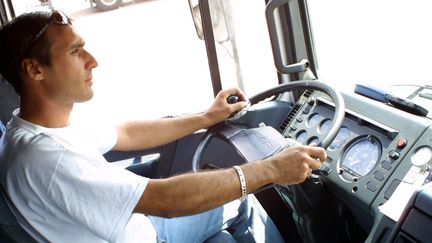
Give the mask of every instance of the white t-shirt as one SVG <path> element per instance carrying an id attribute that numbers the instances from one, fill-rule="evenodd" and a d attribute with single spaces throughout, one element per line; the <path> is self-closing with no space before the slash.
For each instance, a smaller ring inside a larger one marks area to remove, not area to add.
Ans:
<path id="1" fill-rule="evenodd" d="M 83 134 L 71 126 L 55 129 L 45 128 L 28 122 L 18 117 L 19 110 L 15 110 L 12 120 L 7 127 L 6 144 L 0 153 L 0 182 L 16 207 L 33 228 L 25 230 L 30 232 L 35 230 L 51 242 L 156 242 L 156 233 L 149 219 L 145 215 L 133 213 L 135 207 L 146 187 L 148 179 L 111 164 L 101 155 L 108 151 L 114 146 L 117 139 L 115 128 L 107 129 L 104 133 L 92 134 L 87 131 Z"/>

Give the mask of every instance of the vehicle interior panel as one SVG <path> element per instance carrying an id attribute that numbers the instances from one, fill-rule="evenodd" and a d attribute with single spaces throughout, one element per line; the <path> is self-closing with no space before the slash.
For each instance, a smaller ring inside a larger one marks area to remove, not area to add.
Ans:
<path id="1" fill-rule="evenodd" d="M 430 122 L 413 115 L 408 114 L 383 104 L 365 99 L 361 96 L 343 93 L 346 104 L 346 115 L 339 133 L 328 149 L 328 160 L 324 162 L 333 170 L 330 175 L 321 177 L 320 183 L 326 185 L 320 189 L 331 192 L 338 200 L 328 199 L 344 208 L 349 208 L 349 212 L 355 217 L 358 224 L 366 232 L 370 232 L 377 219 L 381 218 L 379 207 L 389 199 L 401 181 L 406 180 L 405 176 L 409 173 L 413 177 L 428 183 L 429 171 L 429 165 L 412 166 L 412 158 L 423 146 L 429 146 L 431 134 Z M 333 116 L 333 109 L 332 104 L 325 95 L 319 92 L 313 92 L 292 116 L 283 132 L 284 136 L 296 139 L 303 144 L 318 144 L 323 135 L 328 128 L 328 122 Z M 288 194 L 285 198 L 291 198 L 288 190 L 278 190 L 283 194 Z"/>
<path id="2" fill-rule="evenodd" d="M 283 203 L 279 205 L 280 209 L 288 212 L 292 210 L 294 221 L 314 221 L 307 230 L 297 229 L 314 235 L 316 241 L 324 239 L 316 236 L 325 236 L 331 240 L 350 239 L 342 234 L 367 236 L 363 234 L 377 228 L 376 224 L 383 216 L 379 209 L 392 195 L 400 183 L 404 181 L 406 174 L 410 172 L 412 176 L 424 180 L 425 174 L 429 174 L 428 167 L 423 165 L 423 169 L 413 166 L 411 159 L 422 147 L 429 144 L 432 131 L 428 122 L 414 115 L 403 113 L 396 109 L 374 101 L 366 100 L 362 96 L 343 93 L 346 104 L 346 115 L 339 133 L 327 150 L 329 159 L 323 162 L 330 167 L 332 172 L 327 176 L 323 176 L 316 182 L 306 182 L 300 186 L 302 191 L 308 194 L 307 199 L 310 206 L 305 206 L 299 212 L 293 204 L 302 204 L 302 198 L 298 202 L 293 194 L 297 193 L 289 187 L 275 186 Z M 266 118 L 264 123 L 273 124 L 285 137 L 295 139 L 304 144 L 318 144 L 328 130 L 328 125 L 334 114 L 333 104 L 326 94 L 317 91 L 313 92 L 307 91 L 304 98 L 300 98 L 298 104 L 288 105 L 295 109 L 276 109 L 271 112 L 266 111 L 266 116 L 257 115 L 257 119 L 248 119 L 248 115 L 233 124 L 238 126 L 251 128 L 259 125 L 260 121 L 259 117 Z M 224 142 L 215 140 L 207 149 L 205 160 L 216 167 L 227 167 L 237 163 L 243 163 L 241 158 L 235 159 L 236 155 Z M 337 224 L 353 224 L 347 230 L 336 237 L 333 230 L 323 233 L 320 227 L 332 220 Z M 173 166 L 171 174 L 181 171 L 187 171 L 187 168 Z M 173 158 L 178 165 L 189 157 Z M 326 205 L 333 210 L 327 211 L 317 210 L 317 204 L 320 208 Z M 251 107 L 253 115 L 260 114 L 260 108 Z M 219 164 L 213 161 L 226 161 L 228 158 L 229 163 Z M 278 121 L 269 121 L 269 117 L 277 117 Z M 356 227 L 360 227 L 363 233 L 356 233 Z M 265 204 L 266 198 L 259 198 Z M 288 120 L 278 120 L 285 116 Z M 412 127 L 417 129 L 408 129 L 407 124 Z M 221 150 L 225 156 L 220 155 Z"/>
<path id="3" fill-rule="evenodd" d="M 251 97 L 252 103 L 241 116 L 226 120 L 207 129 L 201 130 L 165 145 L 145 150 L 124 152 L 111 151 L 103 155 L 109 162 L 116 163 L 137 174 L 151 178 L 163 178 L 183 173 L 231 167 L 248 162 L 229 130 L 235 132 L 269 128 L 280 137 L 283 144 L 266 156 L 270 156 L 286 147 L 300 144 L 325 147 L 328 158 L 322 162 L 323 166 L 302 183 L 295 185 L 268 185 L 254 193 L 287 242 L 320 243 L 325 242 L 430 242 L 432 237 L 432 113 L 414 115 L 412 107 L 418 97 L 426 98 L 425 107 L 432 111 L 432 86 L 398 77 L 409 69 L 409 78 L 417 73 L 424 61 L 418 61 L 413 67 L 409 61 L 399 68 L 394 63 L 383 69 L 392 59 L 405 60 L 410 59 L 394 58 L 389 53 L 397 52 L 402 57 L 401 44 L 380 58 L 377 51 L 399 40 L 406 41 L 400 32 L 390 41 L 378 40 L 381 32 L 391 32 L 391 28 L 371 21 L 372 25 L 366 25 L 380 4 L 373 1 L 351 5 L 340 0 L 338 4 L 326 2 L 325 5 L 337 6 L 342 14 L 334 12 L 332 22 L 319 23 L 330 15 L 326 11 L 313 22 L 314 13 L 319 13 L 321 0 L 264 0 L 260 10 L 266 23 L 256 24 L 265 29 L 265 39 L 260 39 L 258 31 L 245 38 L 242 23 L 247 23 L 248 29 L 256 23 L 250 19 L 236 19 L 235 13 L 246 13 L 253 5 L 245 7 L 243 2 L 234 12 L 236 1 L 188 0 L 194 21 L 189 24 L 195 26 L 208 62 L 211 86 L 215 95 L 222 87 L 228 87 L 226 80 L 236 80 L 238 87 L 249 91 L 258 86 L 259 92 L 265 90 L 261 84 L 268 83 L 273 89 L 291 85 L 296 88 L 266 96 L 268 90 Z M 0 123 L 6 124 L 10 119 L 12 111 L 19 106 L 19 99 L 13 89 L 0 75 Z M 407 95 L 397 97 L 403 104 L 385 98 L 396 94 L 367 85 L 359 85 L 357 81 L 366 77 L 388 87 L 417 90 Z M 391 12 L 380 11 L 376 20 L 395 12 L 396 19 L 402 19 L 408 23 L 409 18 L 402 18 L 414 4 L 399 3 L 389 0 L 386 4 L 393 4 Z M 258 59 L 261 46 L 270 53 L 273 78 L 260 78 L 267 60 L 263 59 L 257 66 L 249 64 L 250 59 Z M 304 82 L 326 86 L 343 99 L 343 108 L 321 89 L 305 87 L 297 84 Z M 353 41 L 361 38 L 357 34 L 376 26 L 383 28 L 365 35 L 367 40 L 360 44 Z M 412 35 L 427 32 L 424 28 L 414 32 L 415 21 L 404 34 L 412 39 L 422 39 Z M 250 147 L 268 146 L 265 133 L 262 142 L 246 138 L 240 143 L 254 143 Z M 7 225 L 1 224 L 0 241 L 13 242 L 7 231 Z M 419 53 L 429 58 L 432 54 L 423 49 L 414 50 L 415 44 L 407 44 L 411 53 Z M 360 16 L 361 24 L 353 22 L 362 6 L 369 12 Z M 423 73 L 417 80 L 430 84 L 430 79 Z M 115 0 L 109 9 L 117 9 L 123 1 Z M 92 0 L 91 4 L 100 7 L 106 1 Z M 170 102 L 178 98 L 166 92 L 165 97 Z M 365 62 L 359 61 L 362 54 L 370 51 Z M 341 109 L 344 115 L 341 123 L 336 122 Z M 184 88 L 190 90 L 191 85 L 180 79 Z M 363 89 L 340 87 L 346 83 Z M 260 84 L 248 81 L 258 75 Z M 8 211 L 8 206 L 3 202 L 1 211 Z M 184 68 L 188 74 L 200 72 Z M 198 153 L 198 169 L 193 162 Z M 334 32 L 325 29 L 326 25 L 334 27 Z M 328 82 L 332 75 L 340 79 Z M 219 32 L 226 34 L 221 42 Z M 331 45 L 321 46 L 326 39 Z M 113 94 L 127 93 L 120 89 Z M 422 19 L 416 23 L 431 23 Z M 253 49 L 241 49 L 248 44 Z M 400 22 L 396 29 L 405 28 Z M 6 11 L 4 2 L 0 2 L 1 7 Z M 221 4 L 217 8 L 208 4 Z M 226 75 L 226 70 L 236 71 Z M 208 137 L 210 142 L 202 147 Z M 326 147 L 322 141 L 330 141 Z M 156 27 L 159 36 L 161 27 Z M 164 81 L 167 75 L 160 75 Z M 3 19 L 9 17 L 1 13 Z M 354 71 L 350 67 L 361 68 Z M 252 74 L 247 69 L 255 69 Z M 18 230 L 20 226 L 13 220 Z M 7 219 L 3 214 L 0 219 Z"/>
<path id="4" fill-rule="evenodd" d="M 319 179 L 320 186 L 310 182 L 302 184 L 302 191 L 316 195 L 307 197 L 313 207 L 304 209 L 307 214 L 293 211 L 284 224 L 292 224 L 296 221 L 316 221 L 306 231 L 315 237 L 322 236 L 335 240 L 334 232 L 329 229 L 323 233 L 318 233 L 325 222 L 334 222 L 342 225 L 348 218 L 360 226 L 364 232 L 381 229 L 375 223 L 384 221 L 378 207 L 387 201 L 408 172 L 412 169 L 411 157 L 421 148 L 430 143 L 432 132 L 428 122 L 413 115 L 401 112 L 391 107 L 366 99 L 360 95 L 343 93 L 346 105 L 346 114 L 340 130 L 344 131 L 336 137 L 327 150 L 329 159 L 325 163 L 333 170 L 330 174 Z M 295 139 L 304 144 L 319 143 L 328 130 L 328 123 L 334 116 L 334 105 L 327 95 L 318 91 L 307 91 L 296 104 L 279 100 L 261 103 L 251 107 L 247 115 L 232 123 L 237 126 L 250 128 L 258 127 L 260 123 L 270 124 L 285 137 Z M 112 151 L 104 155 L 111 162 L 131 158 L 139 158 L 150 154 L 159 153 L 161 157 L 149 162 L 157 164 L 151 170 L 155 177 L 164 177 L 190 171 L 190 165 L 184 162 L 190 160 L 197 145 L 204 135 L 205 131 L 200 131 L 173 143 L 157 148 L 142 151 L 128 152 Z M 227 167 L 244 162 L 234 149 L 221 139 L 215 138 L 209 145 L 203 157 L 202 164 L 204 168 L 216 168 Z M 296 202 L 292 188 L 279 186 L 271 189 L 279 195 L 269 211 L 282 211 L 290 212 Z M 256 195 L 264 206 L 268 204 L 266 195 L 269 192 L 261 192 Z M 316 210 L 315 205 L 327 206 L 333 210 Z M 401 139 L 407 143 L 401 148 L 398 144 Z M 385 230 L 389 232 L 395 229 L 393 225 Z M 406 124 L 416 127 L 416 129 L 408 129 Z M 348 239 L 338 235 L 335 239 Z M 343 234 L 355 234 L 352 232 L 344 232 Z M 325 193 L 331 191 L 331 196 Z M 425 174 L 424 170 L 418 174 Z M 296 229 L 301 232 L 305 229 Z"/>

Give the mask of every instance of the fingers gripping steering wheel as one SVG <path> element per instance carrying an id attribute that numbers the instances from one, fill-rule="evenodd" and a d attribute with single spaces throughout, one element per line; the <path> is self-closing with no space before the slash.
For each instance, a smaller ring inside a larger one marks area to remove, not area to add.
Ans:
<path id="1" fill-rule="evenodd" d="M 328 85 L 319 81 L 313 80 L 303 80 L 301 81 L 297 81 L 286 84 L 279 85 L 273 88 L 267 90 L 254 96 L 249 99 L 251 105 L 255 104 L 269 97 L 281 94 L 281 93 L 288 92 L 298 89 L 307 89 L 318 90 L 323 92 L 330 96 L 334 103 L 335 109 L 334 118 L 333 118 L 328 132 L 320 144 L 318 145 L 326 149 L 331 143 L 336 136 L 340 128 L 344 118 L 345 112 L 345 107 L 342 95 Z M 192 162 L 192 170 L 195 172 L 199 170 L 202 157 L 207 146 L 212 138 L 218 135 L 223 128 L 230 126 L 226 121 L 215 125 L 209 128 L 197 147 L 194 154 Z M 232 127 L 226 129 L 232 129 Z M 282 150 L 283 148 L 277 150 Z"/>

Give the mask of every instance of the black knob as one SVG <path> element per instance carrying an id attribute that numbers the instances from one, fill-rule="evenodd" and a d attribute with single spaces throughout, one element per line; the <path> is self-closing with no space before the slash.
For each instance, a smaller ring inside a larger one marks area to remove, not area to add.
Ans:
<path id="1" fill-rule="evenodd" d="M 228 103 L 231 104 L 237 103 L 237 102 L 239 98 L 238 96 L 232 95 L 228 97 L 227 100 Z"/>

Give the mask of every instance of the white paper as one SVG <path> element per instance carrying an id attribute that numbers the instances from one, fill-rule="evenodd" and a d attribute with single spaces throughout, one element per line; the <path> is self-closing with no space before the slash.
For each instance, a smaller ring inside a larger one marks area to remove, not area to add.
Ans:
<path id="1" fill-rule="evenodd" d="M 417 167 L 413 166 L 409 172 L 406 175 L 403 180 L 396 189 L 388 201 L 379 207 L 380 211 L 387 216 L 396 222 L 398 221 L 406 206 L 413 193 L 422 186 L 428 174 L 421 170 Z"/>

